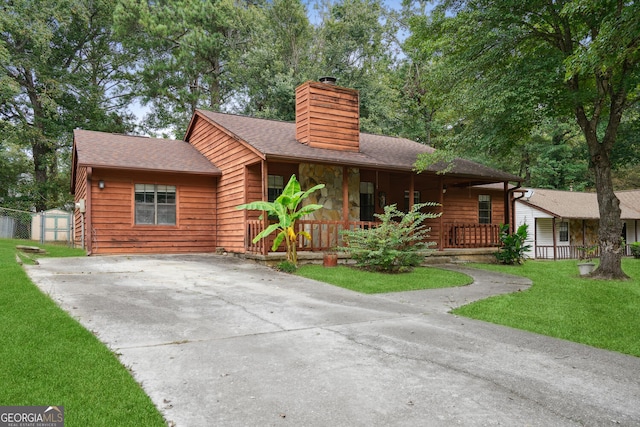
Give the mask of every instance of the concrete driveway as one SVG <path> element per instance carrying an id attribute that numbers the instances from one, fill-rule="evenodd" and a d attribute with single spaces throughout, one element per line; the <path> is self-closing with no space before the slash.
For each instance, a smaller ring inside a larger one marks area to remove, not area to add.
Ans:
<path id="1" fill-rule="evenodd" d="M 640 425 L 640 359 L 447 314 L 450 308 L 493 293 L 513 292 L 529 286 L 523 279 L 470 270 L 476 281 L 468 287 L 368 296 L 285 274 L 245 261 L 217 255 L 193 255 L 185 256 L 123 256 L 41 260 L 41 265 L 26 268 L 34 283 L 113 349 L 143 387 L 171 425 L 182 426 L 515 426 L 574 426 Z"/>

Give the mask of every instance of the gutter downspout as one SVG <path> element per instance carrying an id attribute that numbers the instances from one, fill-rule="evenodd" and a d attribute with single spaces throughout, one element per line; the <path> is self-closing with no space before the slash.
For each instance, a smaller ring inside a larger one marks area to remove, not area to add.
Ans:
<path id="1" fill-rule="evenodd" d="M 512 189 L 508 190 L 507 191 L 508 198 L 510 202 L 509 205 L 509 209 L 511 210 L 510 215 L 511 219 L 510 219 L 512 227 L 513 225 L 514 227 L 516 222 L 515 213 L 515 202 L 520 199 L 524 198 L 525 194 L 523 193 L 518 197 L 513 197 L 514 192 L 522 187 L 521 183 L 520 182 L 517 186 Z M 507 217 L 508 214 L 504 216 Z"/>

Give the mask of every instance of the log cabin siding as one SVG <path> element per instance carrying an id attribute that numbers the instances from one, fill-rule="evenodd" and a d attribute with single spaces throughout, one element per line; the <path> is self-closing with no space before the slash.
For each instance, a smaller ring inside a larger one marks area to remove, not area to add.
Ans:
<path id="1" fill-rule="evenodd" d="M 491 195 L 491 224 L 498 225 L 505 222 L 504 201 L 504 193 L 500 191 L 483 189 L 471 187 L 464 187 L 462 188 L 449 186 L 446 193 L 443 198 L 443 215 L 445 223 L 479 223 L 479 195 Z"/>
<path id="2" fill-rule="evenodd" d="M 358 94 L 356 90 L 311 81 L 303 84 L 296 89 L 296 139 L 300 142 L 316 148 L 359 152 L 359 103 Z"/>
<path id="3" fill-rule="evenodd" d="M 85 201 L 85 206 L 86 208 L 87 190 L 87 167 L 78 167 L 75 176 L 75 185 L 74 202 L 78 203 L 81 199 Z M 82 241 L 82 232 L 84 216 L 79 209 L 74 209 L 74 230 L 73 241 L 75 246 L 87 247 L 86 234 L 85 235 L 85 242 Z"/>
<path id="4" fill-rule="evenodd" d="M 246 167 L 246 176 L 245 203 L 261 200 L 263 200 L 263 195 L 262 172 L 261 164 L 251 165 Z M 258 211 L 252 211 L 244 210 L 244 218 L 249 219 L 258 219 L 261 213 Z"/>
<path id="5" fill-rule="evenodd" d="M 91 206 L 92 222 L 90 233 L 92 254 L 213 252 L 216 248 L 215 208 L 216 204 L 215 178 L 199 176 L 162 173 L 131 172 L 94 169 L 91 184 L 91 191 L 94 195 Z M 136 183 L 170 185 L 176 186 L 176 225 L 135 225 L 134 187 Z M 97 183 L 102 179 L 105 183 L 105 189 L 99 189 Z"/>
<path id="6" fill-rule="evenodd" d="M 262 160 L 256 153 L 221 129 L 196 114 L 188 140 L 189 142 L 222 171 L 222 177 L 218 179 L 217 190 L 217 245 L 231 252 L 244 253 L 246 249 L 245 242 L 244 216 L 235 207 L 247 202 L 247 176 L 245 165 L 258 163 Z"/>

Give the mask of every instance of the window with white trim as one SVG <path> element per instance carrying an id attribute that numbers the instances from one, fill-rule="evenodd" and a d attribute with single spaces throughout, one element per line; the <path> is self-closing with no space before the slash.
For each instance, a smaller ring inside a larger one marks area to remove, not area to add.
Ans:
<path id="1" fill-rule="evenodd" d="M 142 225 L 176 225 L 176 187 L 168 185 L 144 184 L 135 184 L 135 224 Z"/>

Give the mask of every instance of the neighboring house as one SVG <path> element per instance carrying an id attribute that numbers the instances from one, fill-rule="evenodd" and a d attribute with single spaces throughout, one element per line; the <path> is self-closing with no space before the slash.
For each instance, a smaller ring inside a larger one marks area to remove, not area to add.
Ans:
<path id="1" fill-rule="evenodd" d="M 544 189 L 528 189 L 520 199 L 516 195 L 515 208 L 515 224 L 518 226 L 524 223 L 528 224 L 529 235 L 528 244 L 532 245 L 528 256 L 540 259 L 573 259 L 581 257 L 581 248 L 597 245 L 599 216 L 597 197 L 595 193 L 575 192 Z M 621 238 L 625 239 L 626 244 L 638 241 L 640 231 L 639 227 L 640 217 L 640 190 L 629 190 L 625 191 L 617 191 L 616 196 L 620 199 L 621 215 L 624 224 Z"/>
<path id="2" fill-rule="evenodd" d="M 304 189 L 321 182 L 327 187 L 313 194 L 309 202 L 321 204 L 325 207 L 298 223 L 314 237 L 311 242 L 299 241 L 300 250 L 328 250 L 340 243 L 339 230 L 370 226 L 385 205 L 394 204 L 407 211 L 414 203 L 430 201 L 442 203 L 432 211 L 444 213 L 441 217 L 430 221 L 431 235 L 438 248 L 493 247 L 498 246 L 499 224 L 509 222 L 513 192 L 509 182 L 519 183 L 521 178 L 466 160 L 456 159 L 450 172 L 438 175 L 436 166 L 418 174 L 412 169 L 418 154 L 433 151 L 430 147 L 406 139 L 359 132 L 358 91 L 318 82 L 307 82 L 296 89 L 296 123 L 291 123 L 197 110 L 192 118 L 183 141 L 155 139 L 78 130 L 74 134 L 72 189 L 76 199 L 75 239 L 83 242 L 90 254 L 146 252 L 206 252 L 218 250 L 266 255 L 269 249 L 265 242 L 252 243 L 252 238 L 268 224 L 269 218 L 259 219 L 260 212 L 237 210 L 235 206 L 255 200 L 273 200 L 294 173 Z"/>

